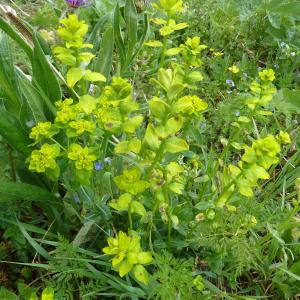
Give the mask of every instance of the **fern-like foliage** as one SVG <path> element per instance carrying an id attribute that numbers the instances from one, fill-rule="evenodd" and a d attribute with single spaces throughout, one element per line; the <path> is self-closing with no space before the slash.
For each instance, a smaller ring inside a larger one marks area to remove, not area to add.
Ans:
<path id="1" fill-rule="evenodd" d="M 156 272 L 154 273 L 154 277 L 158 283 L 156 287 L 153 290 L 151 295 L 150 293 L 149 299 L 160 299 L 164 300 L 185 299 L 196 299 L 193 295 L 194 290 L 193 287 L 193 280 L 192 271 L 193 261 L 191 260 L 180 259 L 176 258 L 171 254 L 165 251 L 160 254 L 155 254 L 155 264 L 157 268 Z"/>

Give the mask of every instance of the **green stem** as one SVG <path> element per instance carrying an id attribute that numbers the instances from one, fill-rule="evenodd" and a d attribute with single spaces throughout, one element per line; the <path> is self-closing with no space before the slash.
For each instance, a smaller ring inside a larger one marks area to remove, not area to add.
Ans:
<path id="1" fill-rule="evenodd" d="M 171 233 L 172 231 L 172 222 L 170 216 L 168 218 L 168 226 L 167 241 L 167 245 L 169 251 L 170 249 Z"/>
<path id="2" fill-rule="evenodd" d="M 51 137 L 49 139 L 58 145 L 65 151 L 67 152 L 67 149 L 61 145 L 61 144 Z"/>
<path id="3" fill-rule="evenodd" d="M 167 43 L 167 37 L 165 36 L 163 40 L 163 44 L 161 57 L 158 69 L 162 68 L 164 64 L 166 55 L 165 55 Z"/>
<path id="4" fill-rule="evenodd" d="M 171 213 L 171 209 L 172 205 L 171 200 L 169 196 L 167 178 L 167 172 L 165 169 L 163 173 L 164 177 L 165 183 L 163 187 L 163 192 L 166 203 L 168 203 L 168 209 L 167 213 L 168 217 L 168 225 L 167 242 L 167 246 L 169 250 L 170 248 L 171 236 L 172 226 Z"/>
<path id="5" fill-rule="evenodd" d="M 16 181 L 17 178 L 16 173 L 16 167 L 15 160 L 13 156 L 12 149 L 10 145 L 8 145 L 8 151 L 11 168 L 12 176 L 13 181 Z"/>
<path id="6" fill-rule="evenodd" d="M 147 172 L 148 177 L 150 174 L 151 176 L 151 172 L 155 166 L 161 159 L 163 155 L 165 143 L 165 140 L 163 140 L 160 145 L 155 157 Z"/>
<path id="7" fill-rule="evenodd" d="M 162 68 L 164 65 L 166 55 L 165 55 L 167 44 L 167 40 L 168 42 L 167 36 L 164 36 L 163 40 L 163 44 L 161 58 L 159 65 L 159 68 L 158 69 Z M 168 26 L 170 22 L 170 18 L 168 15 L 168 18 L 166 26 Z"/>
<path id="8" fill-rule="evenodd" d="M 215 202 L 215 203 L 219 203 L 218 202 L 223 195 L 228 191 L 231 186 L 235 184 L 238 179 L 242 176 L 244 172 L 243 172 L 244 170 L 242 169 L 238 176 L 231 181 L 224 189 L 219 196 Z M 227 200 L 228 203 L 234 193 L 234 189 L 231 194 L 229 196 Z"/>
<path id="9" fill-rule="evenodd" d="M 128 209 L 128 213 L 129 227 L 130 232 L 133 228 L 132 219 L 131 207 L 131 203 L 130 202 Z"/>
<path id="10" fill-rule="evenodd" d="M 152 236 L 153 220 L 154 217 L 159 205 L 159 201 L 157 198 L 154 206 L 153 207 L 152 212 L 151 223 L 150 221 L 148 225 L 149 239 L 149 247 L 152 252 L 153 252 Z"/>

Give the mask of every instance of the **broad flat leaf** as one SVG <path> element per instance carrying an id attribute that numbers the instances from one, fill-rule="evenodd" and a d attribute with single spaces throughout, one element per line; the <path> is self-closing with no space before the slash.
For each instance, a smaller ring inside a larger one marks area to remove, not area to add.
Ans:
<path id="1" fill-rule="evenodd" d="M 95 65 L 95 71 L 99 72 L 105 76 L 107 79 L 110 74 L 112 66 L 113 59 L 114 45 L 115 44 L 114 37 L 114 29 L 110 26 L 105 32 L 102 39 L 100 47 L 99 56 Z"/>
<path id="2" fill-rule="evenodd" d="M 106 80 L 105 76 L 100 73 L 96 72 L 91 72 L 90 70 L 86 70 L 88 71 L 85 71 L 85 73 L 83 77 L 83 79 L 94 82 L 100 81 L 101 82 L 106 82 Z"/>
<path id="3" fill-rule="evenodd" d="M 97 105 L 96 99 L 89 95 L 83 95 L 85 96 L 81 96 L 79 101 L 79 105 L 83 110 L 86 114 L 90 114 L 96 107 L 96 103 Z"/>
<path id="4" fill-rule="evenodd" d="M 81 80 L 84 74 L 84 71 L 80 68 L 71 68 L 67 73 L 67 83 L 69 87 L 73 88 L 77 82 Z"/>
<path id="5" fill-rule="evenodd" d="M 4 103 L 5 107 L 11 111 L 16 115 L 19 113 L 21 105 L 21 95 L 19 89 L 17 76 L 13 62 L 12 54 L 12 50 L 8 42 L 7 36 L 3 32 L 0 36 L 0 82 L 1 98 L 4 98 Z"/>
<path id="6" fill-rule="evenodd" d="M 53 194 L 44 189 L 40 187 L 24 183 L 19 182 L 1 181 L 0 184 L 0 202 L 14 201 L 23 200 L 27 200 L 39 202 L 50 202 L 55 203 L 59 200 Z"/>
<path id="7" fill-rule="evenodd" d="M 33 57 L 32 70 L 34 79 L 39 85 L 43 90 L 46 96 L 48 96 L 52 103 L 61 99 L 62 95 L 61 94 L 60 86 L 57 79 L 55 74 L 44 52 L 43 51 L 39 41 L 36 35 L 34 35 L 34 48 Z"/>
<path id="8" fill-rule="evenodd" d="M 17 151 L 24 156 L 27 157 L 31 152 L 29 145 L 31 141 L 28 136 L 28 135 L 21 127 L 19 123 L 15 117 L 3 108 L 0 108 L 0 133 L 4 138 L 7 142 L 9 144 Z"/>
<path id="9" fill-rule="evenodd" d="M 79 246 L 86 241 L 86 237 L 88 233 L 92 227 L 95 223 L 96 222 L 92 220 L 87 222 L 83 225 L 73 241 L 73 245 L 75 246 Z"/>
<path id="10" fill-rule="evenodd" d="M 165 151 L 168 152 L 172 153 L 176 153 L 189 150 L 189 147 L 185 140 L 175 137 L 173 138 L 169 138 L 166 143 L 165 146 Z"/>
<path id="11" fill-rule="evenodd" d="M 127 57 L 129 57 L 130 58 L 133 54 L 134 49 L 137 43 L 137 36 L 138 20 L 138 16 L 135 3 L 134 0 L 126 0 L 124 10 L 125 20 L 127 29 L 128 37 L 128 42 Z"/>
<path id="12" fill-rule="evenodd" d="M 117 5 L 114 12 L 114 35 L 116 44 L 118 48 L 119 56 L 120 56 L 121 68 L 125 65 L 126 59 L 126 51 L 125 49 L 123 37 L 121 32 L 120 21 L 120 8 L 118 3 Z"/>
<path id="13" fill-rule="evenodd" d="M 287 114 L 296 113 L 300 113 L 300 90 L 291 90 L 287 88 L 282 88 L 274 97 L 273 104 L 279 111 Z"/>
<path id="14" fill-rule="evenodd" d="M 35 251 L 43 257 L 48 260 L 51 260 L 51 257 L 49 253 L 39 244 L 30 236 L 22 224 L 18 222 L 18 225 L 22 233 L 27 240 L 30 244 L 35 250 Z"/>
<path id="15" fill-rule="evenodd" d="M 17 43 L 25 52 L 30 59 L 31 61 L 33 56 L 33 51 L 31 47 L 28 43 L 12 26 L 1 17 L 0 18 L 0 28 Z"/>

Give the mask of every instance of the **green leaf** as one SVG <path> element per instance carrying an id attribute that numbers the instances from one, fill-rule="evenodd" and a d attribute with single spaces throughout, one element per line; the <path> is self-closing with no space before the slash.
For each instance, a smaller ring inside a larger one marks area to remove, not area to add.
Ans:
<path id="1" fill-rule="evenodd" d="M 14 65 L 12 55 L 12 50 L 9 44 L 8 37 L 3 32 L 0 36 L 0 75 L 1 97 L 4 98 L 4 104 L 7 109 L 17 115 L 19 114 L 21 105 L 21 96 L 19 88 L 17 74 Z"/>
<path id="2" fill-rule="evenodd" d="M 0 299 L 11 300 L 17 300 L 20 298 L 17 295 L 3 287 L 0 287 Z"/>
<path id="3" fill-rule="evenodd" d="M 287 114 L 296 113 L 300 113 L 300 100 L 299 102 L 300 96 L 300 90 L 291 90 L 287 88 L 282 88 L 274 97 L 273 104 L 279 111 L 284 113 Z"/>
<path id="4" fill-rule="evenodd" d="M 120 277 L 122 277 L 131 271 L 131 270 L 133 266 L 130 262 L 127 261 L 129 260 L 123 260 L 123 261 L 120 266 L 119 273 Z"/>
<path id="5" fill-rule="evenodd" d="M 143 44 L 150 47 L 159 48 L 163 46 L 162 42 L 161 42 L 157 40 L 150 40 L 146 42 Z"/>
<path id="6" fill-rule="evenodd" d="M 51 257 L 49 253 L 41 246 L 28 234 L 26 230 L 22 224 L 18 222 L 18 225 L 22 233 L 27 240 L 30 244 L 36 251 L 39 254 L 43 257 L 48 260 L 51 260 Z"/>
<path id="7" fill-rule="evenodd" d="M 293 17 L 299 19 L 300 13 L 300 5 L 299 1 L 295 2 L 287 3 L 280 4 L 282 5 L 272 6 L 271 5 L 267 8 L 272 12 L 277 13 L 284 16 L 289 17 Z"/>
<path id="8" fill-rule="evenodd" d="M 137 35 L 138 17 L 136 7 L 134 0 L 126 0 L 124 9 L 124 13 L 127 30 L 128 36 L 128 42 L 127 57 L 131 58 L 133 54 L 134 49 L 137 43 Z"/>
<path id="9" fill-rule="evenodd" d="M 195 71 L 191 72 L 190 72 L 188 76 L 189 81 L 194 82 L 192 83 L 197 82 L 204 80 L 203 79 L 203 74 L 202 76 L 201 72 Z"/>
<path id="10" fill-rule="evenodd" d="M 107 79 L 112 69 L 113 58 L 114 46 L 115 41 L 114 40 L 114 29 L 111 27 L 106 30 L 103 36 L 101 43 L 99 54 L 97 61 L 95 65 L 95 70 L 99 72 L 105 76 Z"/>
<path id="11" fill-rule="evenodd" d="M 86 114 L 90 114 L 96 107 L 97 102 L 96 99 L 89 95 L 83 95 L 85 96 L 81 96 L 79 100 L 79 105 Z"/>
<path id="12" fill-rule="evenodd" d="M 157 150 L 159 147 L 161 143 L 161 142 L 158 137 L 152 124 L 148 124 L 144 138 L 144 142 L 145 142 L 153 149 Z"/>
<path id="13" fill-rule="evenodd" d="M 77 82 L 81 80 L 84 75 L 84 70 L 83 70 L 80 68 L 71 68 L 67 73 L 67 83 L 70 88 L 73 88 Z"/>
<path id="14" fill-rule="evenodd" d="M 26 157 L 30 155 L 31 151 L 28 144 L 32 143 L 27 134 L 21 127 L 19 123 L 15 117 L 3 108 L 0 108 L 0 133 L 9 144 L 16 150 L 21 154 Z"/>
<path id="15" fill-rule="evenodd" d="M 32 68 L 33 78 L 39 85 L 43 90 L 46 96 L 48 96 L 52 103 L 61 99 L 62 95 L 61 94 L 60 86 L 57 79 L 55 74 L 44 52 L 36 35 L 36 33 L 33 37 L 34 45 L 33 59 Z"/>
<path id="16" fill-rule="evenodd" d="M 124 42 L 121 31 L 120 22 L 120 8 L 118 3 L 117 5 L 114 12 L 114 33 L 116 45 L 117 45 L 120 58 L 121 66 L 121 70 L 123 65 L 124 67 L 126 60 L 126 52 Z"/>
<path id="17" fill-rule="evenodd" d="M 100 81 L 101 82 L 106 82 L 106 80 L 105 76 L 100 73 L 96 72 L 93 72 L 89 70 L 88 70 L 86 71 L 85 72 L 85 73 L 83 77 L 83 79 L 94 82 Z"/>
<path id="18" fill-rule="evenodd" d="M 35 124 L 41 121 L 46 121 L 47 119 L 44 113 L 44 103 L 48 103 L 47 102 L 36 86 L 34 86 L 32 82 L 23 76 L 22 78 L 20 74 L 19 79 L 19 85 L 22 93 L 24 97 L 23 98 L 23 105 L 22 109 L 20 113 L 21 115 L 21 120 L 23 124 L 27 117 L 27 119 L 32 120 L 36 123 Z"/>
<path id="19" fill-rule="evenodd" d="M 79 232 L 77 234 L 74 240 L 73 241 L 73 245 L 77 247 L 79 246 L 86 241 L 86 238 L 88 233 L 91 229 L 92 227 L 95 223 L 96 222 L 92 220 L 87 222 L 81 227 L 81 228 Z"/>
<path id="20" fill-rule="evenodd" d="M 138 281 L 139 281 L 145 284 L 146 285 L 148 285 L 149 282 L 148 273 L 144 267 L 141 265 L 139 264 L 134 267 L 134 275 Z"/>
<path id="21" fill-rule="evenodd" d="M 178 47 L 176 48 L 172 48 L 168 49 L 165 53 L 166 56 L 174 56 L 179 54 L 182 50 L 182 49 Z"/>
<path id="22" fill-rule="evenodd" d="M 133 201 L 131 204 L 131 209 L 132 213 L 136 213 L 142 216 L 145 216 L 147 212 L 146 211 L 145 207 L 141 203 L 137 201 Z"/>
<path id="23" fill-rule="evenodd" d="M 48 287 L 44 289 L 42 293 L 41 300 L 54 300 L 54 289 L 50 287 Z"/>
<path id="24" fill-rule="evenodd" d="M 58 198 L 57 198 L 51 193 L 46 190 L 41 188 L 37 186 L 19 182 L 1 181 L 0 184 L 0 202 L 27 200 L 38 202 L 43 202 L 41 203 L 49 202 L 53 204 L 58 202 Z"/>
<path id="25" fill-rule="evenodd" d="M 32 60 L 33 56 L 33 51 L 29 44 L 28 43 L 12 26 L 1 17 L 0 18 L 0 28 L 17 43 L 24 51 L 26 53 L 30 60 Z"/>
<path id="26" fill-rule="evenodd" d="M 165 151 L 168 152 L 172 153 L 176 153 L 189 150 L 189 147 L 185 140 L 175 137 L 173 138 L 169 138 L 166 143 L 165 146 Z"/>

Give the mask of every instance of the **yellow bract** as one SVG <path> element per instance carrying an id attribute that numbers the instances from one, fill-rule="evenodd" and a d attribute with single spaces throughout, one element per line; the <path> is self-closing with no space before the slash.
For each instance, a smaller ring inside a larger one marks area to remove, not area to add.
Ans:
<path id="1" fill-rule="evenodd" d="M 112 265 L 115 270 L 118 271 L 120 276 L 122 277 L 134 269 L 134 274 L 137 279 L 145 284 L 148 284 L 148 273 L 142 265 L 148 264 L 152 262 L 153 258 L 151 252 L 145 252 L 141 251 L 140 242 L 140 237 L 136 236 L 130 237 L 125 232 L 120 231 L 115 238 L 110 237 L 107 241 L 108 243 L 108 247 L 103 248 L 103 252 L 110 255 L 114 255 L 114 258 L 112 260 Z"/>

